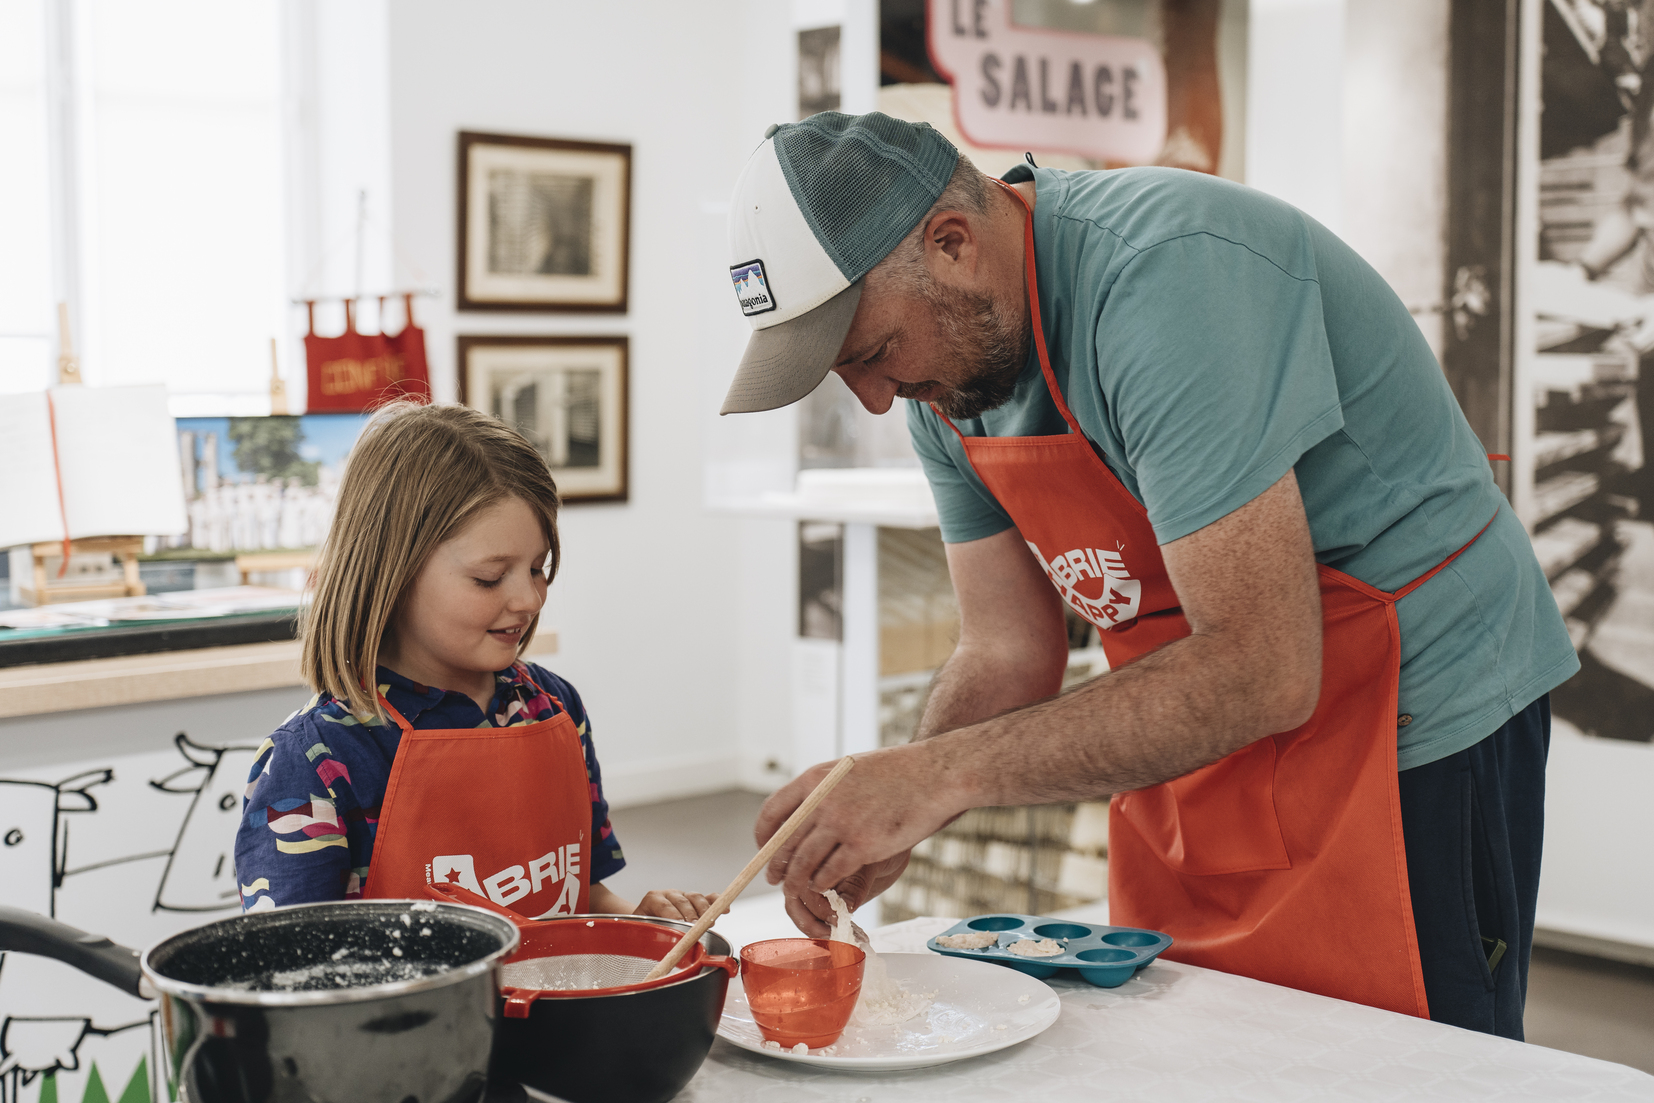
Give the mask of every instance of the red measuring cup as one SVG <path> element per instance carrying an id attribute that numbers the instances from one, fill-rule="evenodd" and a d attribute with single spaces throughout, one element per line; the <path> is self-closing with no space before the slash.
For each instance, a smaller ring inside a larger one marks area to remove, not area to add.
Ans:
<path id="1" fill-rule="evenodd" d="M 741 979 L 753 1018 L 764 1038 L 789 1049 L 801 1042 L 812 1050 L 830 1045 L 840 1037 L 851 1016 L 859 996 L 865 963 L 864 951 L 847 943 L 801 938 L 790 938 L 755 942 L 741 949 Z"/>

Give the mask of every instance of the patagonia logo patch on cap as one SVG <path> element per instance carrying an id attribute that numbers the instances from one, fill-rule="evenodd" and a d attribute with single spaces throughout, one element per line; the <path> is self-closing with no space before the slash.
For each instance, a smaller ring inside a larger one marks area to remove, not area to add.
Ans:
<path id="1" fill-rule="evenodd" d="M 749 317 L 776 310 L 777 305 L 767 283 L 762 260 L 754 260 L 730 267 L 733 283 L 743 315 Z"/>

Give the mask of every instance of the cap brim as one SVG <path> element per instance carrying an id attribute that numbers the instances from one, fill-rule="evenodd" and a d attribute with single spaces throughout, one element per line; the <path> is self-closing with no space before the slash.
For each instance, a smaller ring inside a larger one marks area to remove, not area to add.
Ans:
<path id="1" fill-rule="evenodd" d="M 721 409 L 720 414 L 765 411 L 785 406 L 804 398 L 823 380 L 833 364 L 854 318 L 863 283 L 858 280 L 836 296 L 800 317 L 753 332 Z"/>

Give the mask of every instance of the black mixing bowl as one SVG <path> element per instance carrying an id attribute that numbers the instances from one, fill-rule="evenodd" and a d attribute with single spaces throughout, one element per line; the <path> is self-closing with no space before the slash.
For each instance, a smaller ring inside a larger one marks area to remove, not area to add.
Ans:
<path id="1" fill-rule="evenodd" d="M 526 1018 L 507 1018 L 499 1017 L 489 1077 L 493 1083 L 514 1082 L 573 1103 L 664 1103 L 680 1092 L 701 1066 L 713 1042 L 724 1004 L 730 974 L 722 967 L 709 966 L 686 978 L 658 988 L 603 995 L 535 999 Z M 700 940 L 708 954 L 723 957 L 731 952 L 727 940 L 710 931 Z M 651 918 L 647 921 L 686 931 L 690 923 Z"/>

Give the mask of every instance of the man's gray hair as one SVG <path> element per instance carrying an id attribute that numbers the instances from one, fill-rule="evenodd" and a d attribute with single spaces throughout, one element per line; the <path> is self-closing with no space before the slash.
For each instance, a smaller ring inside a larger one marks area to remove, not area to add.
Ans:
<path id="1" fill-rule="evenodd" d="M 943 210 L 958 210 L 977 215 L 988 214 L 991 182 L 962 152 L 948 183 L 937 200 L 907 237 L 867 274 L 869 285 L 903 294 L 923 295 L 932 282 L 924 261 L 925 246 L 924 235 L 932 219 Z"/>

